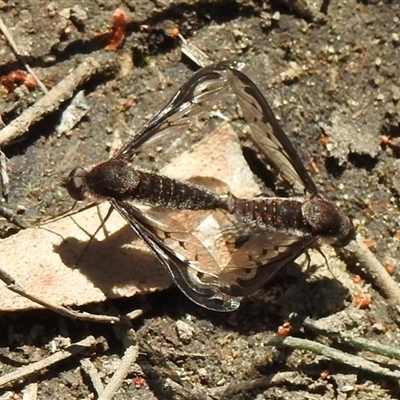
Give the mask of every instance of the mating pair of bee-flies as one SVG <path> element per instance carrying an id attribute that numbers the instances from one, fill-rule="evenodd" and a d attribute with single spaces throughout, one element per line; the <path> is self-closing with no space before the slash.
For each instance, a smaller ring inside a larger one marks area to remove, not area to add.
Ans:
<path id="1" fill-rule="evenodd" d="M 70 195 L 78 201 L 87 197 L 107 199 L 129 224 L 133 230 L 147 245 L 156 257 L 169 272 L 177 286 L 194 302 L 208 309 L 219 311 L 233 311 L 240 306 L 240 298 L 254 292 L 274 276 L 278 271 L 312 246 L 322 240 L 334 246 L 345 246 L 355 236 L 352 221 L 318 193 L 316 186 L 275 117 L 266 100 L 255 84 L 231 63 L 219 63 L 201 69 L 184 84 L 170 101 L 109 160 L 94 167 L 89 171 L 79 168 L 74 169 L 64 183 Z M 193 118 L 207 110 L 210 100 L 230 87 L 242 110 L 244 118 L 250 129 L 251 138 L 269 164 L 286 177 L 300 184 L 309 195 L 305 198 L 286 198 L 272 197 L 238 198 L 231 194 L 219 195 L 204 187 L 137 169 L 131 164 L 135 153 L 144 145 L 169 133 L 185 130 L 193 123 Z M 220 208 L 255 229 L 247 242 L 234 252 L 230 261 L 225 267 L 221 268 L 204 245 L 178 222 L 163 214 L 162 209 L 214 210 Z M 145 212 L 134 205 L 135 200 L 155 207 Z M 179 251 L 172 249 L 166 242 L 176 241 Z"/>

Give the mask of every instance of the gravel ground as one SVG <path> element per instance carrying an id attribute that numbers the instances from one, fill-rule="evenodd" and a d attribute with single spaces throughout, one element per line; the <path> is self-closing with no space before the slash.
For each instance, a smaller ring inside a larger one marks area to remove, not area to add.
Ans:
<path id="1" fill-rule="evenodd" d="M 71 208 L 72 202 L 58 183 L 77 165 L 92 165 L 107 159 L 118 135 L 124 140 L 162 106 L 194 71 L 193 63 L 182 57 L 179 41 L 171 37 L 172 28 L 178 27 L 183 36 L 207 54 L 211 60 L 237 59 L 247 63 L 246 73 L 259 85 L 306 164 L 315 162 L 313 177 L 321 191 L 356 221 L 357 228 L 370 242 L 372 250 L 382 263 L 395 265 L 394 280 L 399 279 L 396 267 L 400 237 L 398 204 L 400 187 L 400 174 L 398 169 L 400 105 L 400 4 L 396 1 L 351 1 L 297 2 L 290 8 L 287 1 L 189 1 L 176 3 L 167 0 L 124 2 L 50 1 L 0 1 L 0 15 L 25 59 L 47 88 L 51 88 L 91 56 L 101 61 L 103 71 L 84 84 L 90 109 L 71 133 L 57 134 L 55 130 L 65 106 L 60 107 L 30 128 L 28 136 L 4 147 L 10 183 L 7 207 L 32 224 Z M 145 313 L 133 322 L 139 348 L 139 355 L 113 399 L 398 399 L 400 395 L 398 376 L 362 369 L 353 358 L 347 365 L 303 348 L 266 345 L 292 313 L 307 315 L 344 335 L 376 341 L 396 348 L 400 339 L 398 317 L 372 281 L 362 282 L 362 288 L 373 298 L 370 306 L 359 310 L 341 279 L 351 281 L 352 274 L 364 274 L 342 253 L 350 271 L 336 277 L 313 271 L 302 272 L 295 266 L 290 266 L 267 287 L 248 297 L 236 313 L 220 315 L 194 305 L 176 289 L 141 297 L 108 302 L 101 305 L 105 313 L 112 309 L 122 312 L 142 307 Z M 45 358 L 64 345 L 93 335 L 96 346 L 0 389 L 0 399 L 36 398 L 30 392 L 36 392 L 39 399 L 97 399 L 93 382 L 83 370 L 80 360 L 88 355 L 102 381 L 106 384 L 119 364 L 125 348 L 120 333 L 113 326 L 70 320 L 45 310 L 20 313 L 3 313 L 0 317 L 0 375 Z M 303 326 L 292 334 L 298 338 L 312 340 L 354 355 L 358 354 L 393 372 L 400 364 L 394 358 L 360 350 L 332 335 L 326 335 Z M 6 126 L 42 96 L 40 89 L 28 90 L 24 85 L 0 91 L 1 119 Z M 107 33 L 114 11 L 121 6 L 129 17 L 124 44 L 116 51 L 105 51 Z M 169 151 L 150 150 L 139 158 L 145 167 L 158 168 L 198 140 L 200 135 L 193 134 Z M 25 67 L 2 35 L 0 77 Z M 8 237 L 17 231 L 14 225 L 0 219 L 0 237 Z"/>

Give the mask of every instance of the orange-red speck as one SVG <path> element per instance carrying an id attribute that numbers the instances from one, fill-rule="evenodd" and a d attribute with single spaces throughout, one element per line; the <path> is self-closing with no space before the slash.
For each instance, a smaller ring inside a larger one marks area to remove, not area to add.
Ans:
<path id="1" fill-rule="evenodd" d="M 394 265 L 390 263 L 386 263 L 385 266 L 385 268 L 389 275 L 394 275 L 395 269 Z"/>
<path id="2" fill-rule="evenodd" d="M 291 326 L 289 322 L 286 322 L 278 328 L 278 335 L 282 337 L 286 337 L 290 335 L 291 333 Z"/>
<path id="3" fill-rule="evenodd" d="M 145 381 L 144 377 L 138 376 L 134 378 L 133 382 L 135 387 L 138 388 L 142 387 L 144 385 Z"/>
<path id="4" fill-rule="evenodd" d="M 364 243 L 366 247 L 371 248 L 369 247 L 374 247 L 376 245 L 376 241 L 375 241 L 371 239 L 369 240 L 365 240 Z"/>
<path id="5" fill-rule="evenodd" d="M 328 136 L 323 136 L 320 141 L 321 141 L 321 143 L 324 147 L 328 144 L 330 140 Z"/>
<path id="6" fill-rule="evenodd" d="M 117 8 L 114 13 L 112 23 L 109 29 L 109 44 L 104 49 L 110 51 L 115 51 L 121 46 L 125 36 L 126 31 L 127 19 L 125 12 L 121 8 Z"/>
<path id="7" fill-rule="evenodd" d="M 170 36 L 174 38 L 178 38 L 180 34 L 180 31 L 178 27 L 174 27 L 171 31 Z"/>
<path id="8" fill-rule="evenodd" d="M 33 89 L 37 86 L 37 82 L 35 78 L 30 74 L 22 70 L 15 70 L 4 76 L 0 78 L 0 83 L 10 92 L 14 90 L 18 86 L 22 84 L 29 89 Z"/>
<path id="9" fill-rule="evenodd" d="M 353 302 L 362 309 L 365 308 L 367 308 L 371 303 L 371 296 L 367 293 L 365 293 L 361 291 L 357 291 L 353 297 Z"/>
<path id="10" fill-rule="evenodd" d="M 121 106 L 121 110 L 124 111 L 128 110 L 134 103 L 135 101 L 134 99 L 130 99 L 128 100 Z"/>

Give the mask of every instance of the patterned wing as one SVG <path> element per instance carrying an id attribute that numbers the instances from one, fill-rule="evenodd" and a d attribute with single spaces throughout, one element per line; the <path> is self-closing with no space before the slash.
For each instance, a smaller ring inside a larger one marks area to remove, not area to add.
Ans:
<path id="1" fill-rule="evenodd" d="M 314 245 L 318 238 L 310 235 L 304 236 L 297 236 L 284 233 L 274 232 L 264 232 L 253 237 L 234 253 L 230 261 L 220 274 L 220 278 L 226 285 L 224 291 L 231 296 L 246 296 L 254 292 L 266 283 L 282 268 L 294 260 L 310 247 Z"/>
<path id="2" fill-rule="evenodd" d="M 317 194 L 317 190 L 315 184 L 308 173 L 290 141 L 280 126 L 266 100 L 263 95 L 254 83 L 248 77 L 238 70 L 230 67 L 227 73 L 229 82 L 234 93 L 241 107 L 245 119 L 251 130 L 252 138 L 255 144 L 275 169 L 299 184 L 312 194 Z"/>
<path id="3" fill-rule="evenodd" d="M 176 133 L 187 129 L 192 125 L 194 118 L 198 116 L 205 111 L 210 110 L 218 94 L 229 87 L 226 75 L 229 63 L 222 63 L 200 69 L 182 86 L 165 107 L 158 111 L 147 124 L 144 125 L 118 152 L 115 157 L 118 158 L 130 158 L 136 150 L 145 144 L 148 144 L 169 134 Z"/>
<path id="4" fill-rule="evenodd" d="M 110 201 L 130 225 L 133 230 L 148 246 L 159 261 L 168 271 L 176 284 L 187 297 L 197 304 L 208 309 L 221 312 L 228 312 L 236 310 L 240 304 L 239 299 L 229 296 L 221 290 L 221 284 L 218 276 L 221 269 L 212 256 L 197 238 L 188 232 L 182 224 L 154 210 L 143 212 L 129 203 L 110 199 Z M 172 249 L 177 246 L 177 250 Z"/>

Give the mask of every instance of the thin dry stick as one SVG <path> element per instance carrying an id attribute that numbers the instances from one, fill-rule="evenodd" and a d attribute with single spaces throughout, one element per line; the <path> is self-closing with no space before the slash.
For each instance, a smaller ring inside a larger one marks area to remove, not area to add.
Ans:
<path id="1" fill-rule="evenodd" d="M 30 66 L 26 63 L 24 55 L 22 55 L 17 46 L 10 32 L 6 26 L 1 18 L 0 19 L 0 29 L 8 41 L 15 54 L 19 57 L 21 61 L 24 65 L 25 69 L 35 78 L 39 86 L 45 94 L 49 91 L 48 90 L 45 86 L 40 80 Z"/>
<path id="2" fill-rule="evenodd" d="M 0 147 L 25 134 L 31 125 L 41 119 L 46 115 L 58 109 L 61 103 L 72 97 L 75 90 L 84 82 L 102 69 L 101 65 L 95 58 L 88 58 L 65 78 L 55 86 L 44 96 L 28 109 L 23 112 L 20 116 L 15 119 L 8 125 L 0 131 Z M 103 67 L 108 69 L 108 66 Z"/>
<path id="3" fill-rule="evenodd" d="M 84 371 L 90 378 L 94 388 L 95 389 L 98 396 L 104 391 L 104 386 L 101 380 L 96 368 L 93 364 L 89 359 L 83 359 L 79 362 L 81 363 L 81 367 Z"/>
<path id="4" fill-rule="evenodd" d="M 181 50 L 183 55 L 184 55 L 199 67 L 204 67 L 207 65 L 211 64 L 211 62 L 207 54 L 202 51 L 196 46 L 190 43 L 180 34 L 178 36 L 181 42 Z"/>
<path id="5" fill-rule="evenodd" d="M 44 308 L 49 309 L 59 314 L 67 317 L 81 320 L 105 323 L 109 323 L 113 324 L 116 323 L 121 322 L 121 318 L 116 316 L 97 315 L 84 312 L 75 311 L 65 307 L 51 303 L 36 296 L 26 292 L 22 287 L 18 285 L 15 281 L 10 275 L 0 268 L 0 279 L 6 284 L 8 289 L 15 293 L 20 295 L 34 302 L 43 306 Z"/>
<path id="6" fill-rule="evenodd" d="M 126 314 L 125 316 L 127 320 L 131 321 L 137 318 L 143 314 L 143 310 L 141 309 L 136 309 L 138 310 L 134 310 Z"/>
<path id="7" fill-rule="evenodd" d="M 274 337 L 267 341 L 264 345 L 283 347 L 281 346 L 309 351 L 315 354 L 318 354 L 332 360 L 349 366 L 356 369 L 367 371 L 367 372 L 380 375 L 397 380 L 400 380 L 400 371 L 392 371 L 379 365 L 379 364 L 366 360 L 363 358 L 355 355 L 349 354 L 314 341 L 307 340 L 289 336 L 285 338 L 279 337 Z"/>
<path id="8" fill-rule="evenodd" d="M 344 332 L 342 332 L 338 329 L 332 329 L 331 325 L 322 320 L 314 320 L 308 317 L 301 323 L 304 327 L 309 329 L 316 333 L 324 335 L 333 338 L 337 341 L 341 342 L 345 342 L 357 349 L 365 350 L 373 353 L 378 354 L 395 359 L 400 360 L 400 350 L 396 347 L 385 345 L 375 341 L 361 337 L 355 337 L 354 335 Z"/>
<path id="9" fill-rule="evenodd" d="M 9 192 L 10 183 L 9 178 L 7 172 L 7 158 L 5 154 L 0 150 L 0 184 L 2 192 L 3 198 L 7 199 Z"/>
<path id="10" fill-rule="evenodd" d="M 351 252 L 373 280 L 374 284 L 382 291 L 387 299 L 392 301 L 398 311 L 400 311 L 400 289 L 398 285 L 388 273 L 382 264 L 377 259 L 364 243 L 364 238 L 359 234 L 356 239 L 350 242 L 346 249 Z"/>
<path id="11" fill-rule="evenodd" d="M 369 351 L 373 353 L 379 354 L 390 358 L 400 360 L 400 350 L 396 347 L 381 344 L 381 343 L 363 338 L 359 337 L 353 337 L 349 335 L 343 335 L 343 339 L 354 347 L 360 349 Z"/>
<path id="12" fill-rule="evenodd" d="M 98 400 L 109 400 L 113 399 L 116 392 L 122 384 L 124 380 L 128 374 L 131 367 L 133 363 L 135 363 L 139 354 L 139 350 L 135 331 L 132 329 L 128 329 L 124 334 L 123 340 L 126 350 L 123 357 L 122 357 L 120 365 L 99 397 Z"/>
<path id="13" fill-rule="evenodd" d="M 1 206 L 0 207 L 0 216 L 4 218 L 8 221 L 23 229 L 27 229 L 32 227 L 32 225 L 28 222 L 21 218 L 10 210 L 5 207 Z"/>
<path id="14" fill-rule="evenodd" d="M 90 110 L 90 106 L 87 101 L 84 90 L 79 90 L 76 94 L 71 101 L 68 106 L 64 111 L 62 115 L 61 119 L 55 130 L 59 137 L 71 131 L 82 119 Z"/>
<path id="15" fill-rule="evenodd" d="M 64 350 L 62 350 L 40 361 L 21 367 L 14 371 L 6 375 L 0 376 L 0 387 L 3 387 L 11 383 L 27 377 L 28 376 L 36 373 L 60 361 L 68 358 L 78 353 L 83 352 L 90 347 L 96 344 L 96 339 L 92 336 L 88 336 L 88 337 L 78 342 L 73 344 Z"/>

